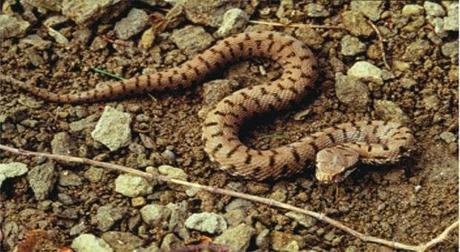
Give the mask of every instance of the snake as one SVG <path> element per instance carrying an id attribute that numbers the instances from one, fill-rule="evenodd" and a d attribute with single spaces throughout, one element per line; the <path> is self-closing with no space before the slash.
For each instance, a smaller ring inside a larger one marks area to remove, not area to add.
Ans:
<path id="1" fill-rule="evenodd" d="M 38 87 L 29 82 L 16 82 L 17 86 L 44 100 L 57 103 L 76 103 L 95 102 L 154 91 L 165 91 L 175 89 L 183 89 L 202 81 L 207 75 L 236 61 L 254 57 L 267 58 L 279 64 L 283 70 L 279 78 L 268 83 L 242 88 L 224 98 L 207 114 L 202 127 L 202 138 L 205 151 L 213 162 L 217 163 L 219 168 L 234 176 L 260 181 L 284 178 L 299 173 L 309 166 L 316 165 L 315 177 L 323 183 L 340 182 L 356 169 L 358 163 L 381 164 L 394 163 L 410 153 L 415 143 L 415 139 L 410 129 L 397 122 L 378 120 L 366 120 L 341 123 L 304 137 L 288 144 L 266 150 L 251 148 L 244 144 L 239 137 L 240 128 L 245 121 L 257 115 L 285 109 L 292 104 L 297 103 L 311 91 L 318 76 L 318 65 L 312 51 L 301 41 L 287 34 L 273 31 L 259 31 L 236 34 L 218 41 L 208 49 L 196 54 L 178 66 L 146 75 L 137 76 L 126 80 L 109 82 L 86 91 L 63 94 L 52 92 L 45 88 Z"/>

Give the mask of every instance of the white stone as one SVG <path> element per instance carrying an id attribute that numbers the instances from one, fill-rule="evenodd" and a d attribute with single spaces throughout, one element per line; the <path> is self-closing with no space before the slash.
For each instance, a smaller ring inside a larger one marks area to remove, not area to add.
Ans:
<path id="1" fill-rule="evenodd" d="M 91 134 L 94 140 L 98 141 L 105 145 L 112 151 L 114 151 L 120 148 L 128 145 L 131 139 L 131 133 L 130 124 L 132 119 L 130 114 L 119 111 L 109 106 L 106 106 L 102 115 Z"/>
<path id="2" fill-rule="evenodd" d="M 115 191 L 125 196 L 130 197 L 136 197 L 148 194 L 152 192 L 154 184 L 146 179 L 141 177 L 123 174 L 119 175 L 115 181 Z"/>
<path id="3" fill-rule="evenodd" d="M 187 228 L 196 230 L 213 234 L 220 233 L 227 229 L 227 223 L 223 217 L 214 213 L 204 212 L 202 213 L 197 213 L 193 214 L 186 220 L 185 225 Z"/>
<path id="4" fill-rule="evenodd" d="M 405 16 L 417 16 L 423 14 L 424 10 L 425 9 L 421 6 L 416 4 L 408 4 L 404 6 L 402 10 L 402 15 Z"/>
<path id="5" fill-rule="evenodd" d="M 82 234 L 75 238 L 71 244 L 71 248 L 78 252 L 113 252 L 113 249 L 102 239 L 95 236 L 91 234 Z"/>
<path id="6" fill-rule="evenodd" d="M 160 165 L 158 169 L 160 174 L 167 176 L 169 178 L 171 178 L 183 180 L 187 181 L 187 175 L 182 169 L 178 168 L 168 165 Z"/>
<path id="7" fill-rule="evenodd" d="M 441 16 L 445 16 L 446 13 L 444 9 L 441 5 L 434 2 L 429 1 L 425 1 L 424 4 L 425 11 L 427 16 L 432 16 L 436 17 Z"/>
<path id="8" fill-rule="evenodd" d="M 2 184 L 2 183 L 5 179 L 20 176 L 24 174 L 28 171 L 27 165 L 23 163 L 17 162 L 10 162 L 12 163 L 0 164 L 0 189 Z"/>
<path id="9" fill-rule="evenodd" d="M 357 78 L 361 80 L 373 81 L 379 84 L 383 84 L 382 74 L 382 70 L 374 65 L 368 62 L 364 61 L 358 61 L 360 62 L 356 62 L 347 72 L 347 75 L 350 76 Z"/>

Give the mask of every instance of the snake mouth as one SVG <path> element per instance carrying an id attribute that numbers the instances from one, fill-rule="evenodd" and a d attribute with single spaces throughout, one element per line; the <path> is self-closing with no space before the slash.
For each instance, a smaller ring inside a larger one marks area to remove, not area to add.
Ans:
<path id="1" fill-rule="evenodd" d="M 322 171 L 319 169 L 316 170 L 315 176 L 317 180 L 321 183 L 326 184 L 338 183 L 342 182 L 353 172 L 358 168 L 355 166 L 348 169 L 339 173 L 330 173 Z"/>

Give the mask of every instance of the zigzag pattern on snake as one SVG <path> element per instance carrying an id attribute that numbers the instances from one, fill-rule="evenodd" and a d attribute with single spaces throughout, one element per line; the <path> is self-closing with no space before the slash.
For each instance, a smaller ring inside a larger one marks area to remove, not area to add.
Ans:
<path id="1" fill-rule="evenodd" d="M 325 181 L 338 181 L 345 173 L 349 173 L 356 162 L 378 163 L 395 162 L 413 146 L 415 140 L 409 129 L 397 123 L 380 121 L 353 122 L 341 124 L 310 135 L 290 144 L 268 150 L 260 150 L 249 148 L 240 141 L 238 135 L 241 124 L 256 114 L 283 109 L 302 98 L 312 88 L 317 76 L 317 64 L 312 52 L 301 42 L 290 36 L 275 32 L 255 32 L 238 34 L 220 41 L 210 48 L 177 67 L 149 75 L 140 76 L 119 82 L 115 82 L 83 92 L 72 94 L 57 94 L 30 84 L 20 86 L 35 95 L 49 101 L 61 103 L 74 103 L 93 102 L 117 97 L 154 91 L 185 88 L 204 79 L 206 75 L 239 59 L 251 57 L 262 57 L 269 58 L 279 63 L 283 69 L 283 75 L 274 82 L 242 89 L 225 98 L 208 114 L 203 127 L 204 148 L 212 160 L 218 162 L 220 167 L 233 175 L 259 180 L 281 178 L 297 173 L 316 160 L 318 168 L 316 175 L 318 179 Z"/>

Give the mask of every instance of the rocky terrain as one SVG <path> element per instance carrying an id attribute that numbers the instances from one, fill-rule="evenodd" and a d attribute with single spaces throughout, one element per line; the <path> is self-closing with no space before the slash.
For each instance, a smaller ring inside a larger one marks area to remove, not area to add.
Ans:
<path id="1" fill-rule="evenodd" d="M 306 167 L 305 172 L 292 178 L 273 182 L 255 182 L 230 177 L 209 160 L 202 147 L 201 124 L 207 112 L 220 100 L 237 89 L 270 81 L 279 77 L 283 69 L 267 59 L 254 59 L 234 64 L 213 75 L 201 84 L 185 90 L 147 94 L 114 101 L 75 105 L 48 103 L 18 89 L 9 83 L 0 81 L 0 143 L 23 149 L 84 157 L 126 166 L 193 182 L 261 196 L 326 214 L 363 233 L 414 245 L 430 240 L 458 218 L 458 1 L 362 1 L 334 0 L 307 1 L 147 0 L 78 1 L 64 0 L 7 0 L 1 2 L 0 23 L 0 73 L 60 93 L 88 90 L 101 83 L 160 71 L 180 64 L 224 37 L 244 31 L 280 31 L 291 35 L 306 43 L 313 51 L 319 62 L 320 75 L 315 91 L 291 109 L 252 120 L 243 129 L 240 136 L 248 146 L 264 149 L 286 144 L 330 125 L 351 120 L 376 119 L 402 122 L 412 129 L 417 140 L 416 149 L 410 158 L 394 165 L 376 166 L 363 165 L 342 183 L 327 185 L 318 183 L 314 178 L 313 167 Z M 207 239 L 231 251 L 388 251 L 387 247 L 365 242 L 310 217 L 235 198 L 192 189 L 74 163 L 52 161 L 45 158 L 31 158 L 0 152 L 0 251 L 65 251 L 168 251 L 183 248 Z M 432 251 L 455 251 L 459 248 L 457 231 Z"/>

